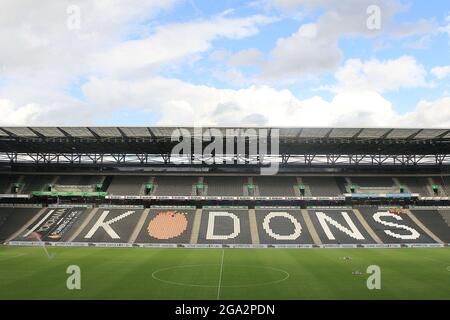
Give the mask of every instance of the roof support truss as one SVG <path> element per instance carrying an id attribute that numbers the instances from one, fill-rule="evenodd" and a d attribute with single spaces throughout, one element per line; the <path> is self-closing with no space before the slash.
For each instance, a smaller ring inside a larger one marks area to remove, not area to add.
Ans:
<path id="1" fill-rule="evenodd" d="M 173 155 L 169 153 L 152 154 L 144 153 L 138 153 L 126 154 L 122 153 L 106 154 L 97 153 L 91 154 L 73 153 L 69 154 L 65 153 L 18 153 L 10 152 L 4 153 L 0 152 L 0 162 L 7 163 L 61 164 L 128 164 L 195 164 L 210 165 L 221 164 L 228 165 L 251 164 L 262 165 L 277 162 L 284 165 L 292 165 L 311 166 L 324 165 L 333 167 L 350 165 L 355 166 L 391 166 L 450 165 L 450 154 L 428 155 L 413 155 L 409 154 L 399 155 L 379 155 L 357 154 L 294 154 L 266 155 L 262 156 L 249 154 L 241 155 L 201 155 L 196 154 L 186 155 Z"/>

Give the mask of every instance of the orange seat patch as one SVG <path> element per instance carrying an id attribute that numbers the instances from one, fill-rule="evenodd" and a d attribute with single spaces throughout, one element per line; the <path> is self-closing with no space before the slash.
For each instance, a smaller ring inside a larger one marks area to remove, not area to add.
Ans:
<path id="1" fill-rule="evenodd" d="M 188 221 L 184 213 L 173 211 L 167 211 L 163 212 L 159 212 L 149 223 L 147 228 L 148 234 L 152 237 L 160 240 L 164 240 L 174 238 L 180 236 L 187 228 Z"/>

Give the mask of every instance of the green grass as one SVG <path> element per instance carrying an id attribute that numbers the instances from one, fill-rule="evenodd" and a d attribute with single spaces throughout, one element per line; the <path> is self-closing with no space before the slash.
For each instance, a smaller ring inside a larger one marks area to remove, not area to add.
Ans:
<path id="1" fill-rule="evenodd" d="M 217 299 L 218 295 L 220 299 L 450 299 L 450 248 L 384 249 L 154 249 L 130 248 L 74 248 L 50 247 L 48 251 L 55 256 L 49 260 L 42 247 L 16 247 L 0 246 L 0 299 Z M 366 268 L 373 264 L 381 267 L 381 290 L 368 290 L 366 286 Z M 78 265 L 81 269 L 81 290 L 67 290 L 66 285 L 66 270 L 69 265 Z M 361 271 L 363 275 L 353 275 L 352 271 Z M 343 256 L 350 256 L 352 260 L 343 260 Z"/>

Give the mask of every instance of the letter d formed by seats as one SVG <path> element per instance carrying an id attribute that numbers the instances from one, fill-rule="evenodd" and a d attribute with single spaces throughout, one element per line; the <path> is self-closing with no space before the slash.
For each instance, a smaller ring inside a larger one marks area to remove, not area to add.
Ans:
<path id="1" fill-rule="evenodd" d="M 369 290 L 371 290 L 375 289 L 380 290 L 381 288 L 381 270 L 379 266 L 375 265 L 371 265 L 367 268 L 366 273 L 371 274 L 368 278 L 366 283 Z"/>
<path id="2" fill-rule="evenodd" d="M 77 289 L 75 290 L 80 290 L 81 288 L 81 271 L 79 266 L 75 265 L 71 265 L 67 267 L 66 273 L 71 275 L 67 278 L 66 284 L 67 288 L 67 289 L 72 290 Z"/>

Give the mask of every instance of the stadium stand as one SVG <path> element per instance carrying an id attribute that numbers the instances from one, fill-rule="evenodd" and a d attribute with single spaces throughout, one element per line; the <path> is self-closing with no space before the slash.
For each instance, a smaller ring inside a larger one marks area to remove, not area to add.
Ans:
<path id="1" fill-rule="evenodd" d="M 446 194 L 450 195 L 450 177 L 446 176 L 442 176 L 437 179 L 438 180 L 439 180 L 444 188 L 446 192 Z"/>
<path id="2" fill-rule="evenodd" d="M 399 177 L 398 180 L 400 184 L 406 186 L 407 190 L 408 191 L 412 193 L 417 193 L 421 195 L 422 196 L 431 196 L 431 194 L 428 186 L 428 182 L 426 178 L 422 177 Z"/>
<path id="3" fill-rule="evenodd" d="M 431 189 L 430 190 L 430 194 L 433 196 L 444 197 L 448 196 L 447 187 L 446 189 L 444 179 L 441 177 L 428 177 L 427 180 L 428 180 L 428 184 L 427 188 Z"/>
<path id="4" fill-rule="evenodd" d="M 7 175 L 0 175 L 0 193 L 4 193 L 6 194 L 11 192 L 11 185 L 14 181 L 15 180 L 15 176 Z"/>
<path id="5" fill-rule="evenodd" d="M 29 175 L 24 177 L 23 183 L 24 185 L 21 191 L 21 193 L 26 194 L 30 193 L 34 191 L 48 191 L 49 184 L 53 183 L 57 177 L 56 176 L 48 175 Z"/>
<path id="6" fill-rule="evenodd" d="M 196 211 L 193 207 L 165 206 L 150 209 L 122 208 L 108 208 L 88 209 L 80 207 L 59 207 L 45 208 L 37 217 L 36 215 L 41 208 L 18 208 L 0 207 L 0 241 L 4 241 L 23 227 L 34 217 L 34 221 L 16 237 L 13 241 L 37 241 L 36 233 L 42 241 L 61 242 L 69 241 L 84 242 L 125 243 L 129 242 L 141 244 L 186 244 L 191 243 L 196 216 Z M 410 209 L 416 220 L 434 234 L 429 236 L 426 230 L 417 224 L 401 209 L 398 214 L 386 209 L 370 206 L 364 206 L 359 208 L 363 218 L 362 222 L 352 210 L 347 208 L 318 208 L 305 210 L 311 220 L 314 232 L 318 235 L 320 242 L 326 245 L 340 245 L 375 244 L 377 240 L 369 235 L 373 232 L 384 244 L 422 244 L 435 243 L 441 241 L 450 243 L 450 210 L 437 210 L 429 207 Z M 300 208 L 274 206 L 274 207 L 256 207 L 253 224 L 250 211 L 244 207 L 205 207 L 199 218 L 198 234 L 194 243 L 203 244 L 240 244 L 291 245 L 313 245 L 310 226 L 306 222 Z M 439 240 L 433 240 L 432 236 L 436 236 Z M 92 209 L 93 215 L 88 214 Z"/>
<path id="7" fill-rule="evenodd" d="M 127 243 L 142 213 L 143 209 L 116 209 L 100 208 L 94 215 L 77 237 L 76 236 L 75 241 L 84 242 L 96 242 Z"/>
<path id="8" fill-rule="evenodd" d="M 207 195 L 214 196 L 243 196 L 243 191 L 244 185 L 248 180 L 244 177 L 211 176 L 207 176 L 204 178 L 204 182 L 207 187 Z"/>
<path id="9" fill-rule="evenodd" d="M 252 242 L 250 232 L 248 208 L 231 208 L 203 208 L 198 239 L 198 243 L 203 244 L 251 244 Z"/>
<path id="10" fill-rule="evenodd" d="M 410 211 L 429 229 L 440 239 L 444 242 L 450 243 L 450 233 L 449 226 L 443 217 L 438 210 L 434 210 L 426 209 L 428 210 L 420 209 L 414 209 Z"/>
<path id="11" fill-rule="evenodd" d="M 56 184 L 65 185 L 86 185 L 95 184 L 101 182 L 101 177 L 99 176 L 78 175 L 77 175 L 62 175 L 61 177 L 60 175 L 56 181 Z"/>
<path id="12" fill-rule="evenodd" d="M 154 182 L 154 190 L 152 194 L 158 196 L 189 196 L 193 195 L 193 187 L 197 181 L 197 177 L 191 176 L 156 176 Z"/>
<path id="13" fill-rule="evenodd" d="M 0 207 L 0 242 L 3 242 L 11 236 L 23 226 L 34 216 L 38 213 L 41 208 L 9 207 Z"/>
<path id="14" fill-rule="evenodd" d="M 287 197 L 291 196 L 295 196 L 294 188 L 297 184 L 296 178 L 292 177 L 281 177 L 277 176 L 267 177 L 259 176 L 254 178 L 255 183 L 259 191 L 259 196 L 283 196 Z"/>
<path id="15" fill-rule="evenodd" d="M 226 155 L 214 154 L 214 165 L 206 164 L 212 155 L 197 153 L 183 157 L 173 154 L 173 135 L 179 128 L 162 127 L 122 128 L 48 128 L 43 131 L 38 128 L 0 128 L 0 240 L 4 241 L 14 235 L 14 241 L 28 241 L 30 233 L 36 233 L 46 242 L 69 242 L 127 244 L 176 246 L 180 244 L 212 245 L 223 244 L 312 245 L 415 244 L 442 245 L 441 240 L 448 243 L 450 231 L 450 175 L 450 130 L 404 129 L 269 128 L 272 133 L 279 129 L 279 153 L 262 157 L 251 153 Z M 263 159 L 277 161 L 278 174 L 272 176 L 262 175 Z M 237 135 L 232 142 L 236 151 L 239 139 Z M 61 132 L 57 140 L 49 132 Z M 184 128 L 192 133 L 194 128 Z"/>
<path id="16" fill-rule="evenodd" d="M 434 241 L 427 235 L 405 214 L 398 214 L 390 213 L 385 209 L 380 209 L 376 207 L 361 207 L 359 210 L 366 221 L 381 240 L 385 243 L 433 243 Z"/>
<path id="17" fill-rule="evenodd" d="M 52 191 L 63 192 L 91 192 L 96 191 L 96 186 L 102 183 L 104 178 L 100 176 L 76 175 L 65 175 L 63 176 L 59 176 L 55 182 L 52 186 Z"/>
<path id="18" fill-rule="evenodd" d="M 374 241 L 361 224 L 351 209 L 332 209 L 325 208 L 321 209 L 312 209 L 308 210 L 312 222 L 323 244 L 362 244 L 375 243 Z"/>
<path id="19" fill-rule="evenodd" d="M 398 193 L 400 188 L 394 184 L 394 180 L 390 177 L 361 177 L 357 176 L 355 177 L 347 178 L 348 183 L 346 187 L 348 193 Z M 350 189 L 354 186 L 354 192 Z"/>
<path id="20" fill-rule="evenodd" d="M 296 209 L 288 208 L 280 208 L 274 207 L 272 208 L 266 208 L 256 209 L 256 218 L 260 243 L 265 244 L 312 244 L 314 243 L 308 230 L 305 222 L 301 214 L 300 208 Z"/>
<path id="21" fill-rule="evenodd" d="M 36 237 L 30 238 L 33 233 L 37 233 L 42 241 L 66 241 L 80 223 L 81 218 L 86 209 L 81 207 L 65 208 L 54 208 L 48 208 L 21 234 L 14 240 L 38 240 Z"/>
<path id="22" fill-rule="evenodd" d="M 351 177 L 351 181 L 361 187 L 370 188 L 389 188 L 393 187 L 394 183 L 392 177 L 367 177 L 353 176 L 355 177 Z"/>
<path id="23" fill-rule="evenodd" d="M 303 177 L 304 184 L 308 186 L 311 191 L 311 196 L 322 197 L 329 197 L 342 195 L 344 193 L 342 189 L 340 189 L 335 178 L 333 177 L 313 177 L 307 176 L 309 177 Z"/>
<path id="24" fill-rule="evenodd" d="M 449 227 L 450 227 L 450 210 L 439 210 L 439 212 L 442 217 Z"/>
<path id="25" fill-rule="evenodd" d="M 184 244 L 189 243 L 191 235 L 195 211 L 196 210 L 191 208 L 169 207 L 162 208 L 156 208 L 150 209 L 149 212 L 135 241 L 137 243 L 180 243 Z"/>
<path id="26" fill-rule="evenodd" d="M 145 176 L 125 176 L 119 175 L 121 176 L 114 176 L 112 181 L 107 190 L 108 193 L 116 195 L 140 195 L 144 194 L 144 185 L 149 181 L 149 177 Z"/>

